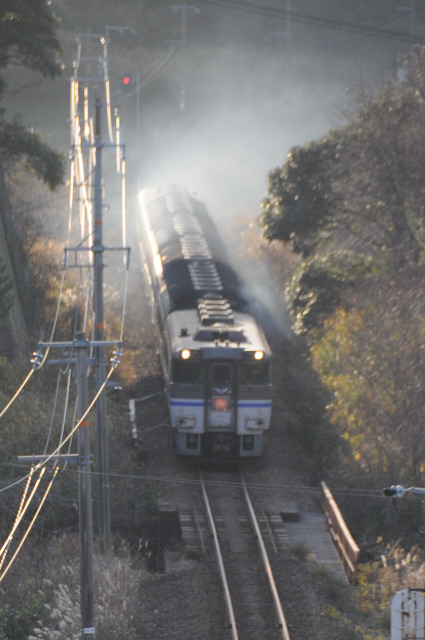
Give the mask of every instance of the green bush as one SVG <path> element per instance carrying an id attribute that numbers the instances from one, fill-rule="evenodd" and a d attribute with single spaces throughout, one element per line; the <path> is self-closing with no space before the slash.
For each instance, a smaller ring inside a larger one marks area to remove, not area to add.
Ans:
<path id="1" fill-rule="evenodd" d="M 6 602 L 0 606 L 0 640 L 25 640 L 35 624 L 43 614 L 44 606 L 44 593 L 40 591 L 36 591 L 32 580 L 28 580 L 27 585 L 25 599 L 22 603 L 12 605 Z M 5 595 L 4 591 L 0 591 L 3 600 L 5 599 Z"/>

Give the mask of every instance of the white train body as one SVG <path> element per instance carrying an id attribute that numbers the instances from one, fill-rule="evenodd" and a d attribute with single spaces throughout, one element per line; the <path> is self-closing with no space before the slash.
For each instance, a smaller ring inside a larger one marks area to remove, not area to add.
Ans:
<path id="1" fill-rule="evenodd" d="M 152 289 L 152 298 L 159 343 L 160 356 L 175 446 L 179 454 L 212 458 L 222 456 L 240 457 L 261 456 L 264 446 L 265 432 L 269 428 L 272 410 L 270 373 L 271 351 L 263 332 L 251 314 L 242 294 L 238 277 L 232 268 L 215 226 L 201 201 L 181 187 L 173 185 L 142 191 L 139 195 L 141 210 L 141 233 L 145 257 L 145 267 Z"/>

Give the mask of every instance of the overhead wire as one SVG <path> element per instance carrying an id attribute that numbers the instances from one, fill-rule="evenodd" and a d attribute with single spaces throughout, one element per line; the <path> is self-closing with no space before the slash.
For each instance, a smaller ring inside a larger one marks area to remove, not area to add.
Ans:
<path id="1" fill-rule="evenodd" d="M 0 575 L 0 583 L 1 583 L 9 570 L 23 545 L 33 526 L 39 514 L 50 491 L 59 470 L 59 468 L 57 465 L 54 470 L 53 475 L 42 497 L 34 515 L 13 555 L 4 570 Z"/>
<path id="2" fill-rule="evenodd" d="M 372 28 L 380 29 L 384 29 L 386 26 L 400 22 L 403 18 L 402 10 L 398 10 L 395 14 L 388 18 L 384 20 L 379 21 L 379 24 L 372 24 L 366 25 Z M 332 43 L 344 43 L 353 41 L 353 39 L 357 39 L 364 34 L 358 33 L 352 33 L 346 36 L 336 37 L 338 36 L 332 38 Z M 317 36 L 316 39 L 321 38 L 322 40 L 322 36 Z"/>
<path id="3" fill-rule="evenodd" d="M 298 494 L 308 494 L 316 496 L 322 495 L 323 491 L 321 487 L 315 486 L 294 485 L 251 482 L 245 483 L 249 489 L 260 491 L 275 491 Z M 157 476 L 141 474 L 110 473 L 106 474 L 111 479 L 117 478 L 118 479 L 137 480 L 149 482 L 154 482 L 187 485 L 200 485 L 200 478 L 178 478 L 166 476 Z M 378 498 L 389 500 L 383 493 L 382 489 L 349 489 L 338 487 L 330 487 L 330 490 L 334 496 L 371 499 Z M 209 480 L 204 482 L 211 486 L 231 487 L 240 486 L 240 482 L 220 481 Z M 95 471 L 91 471 L 92 477 L 99 474 Z"/>
<path id="4" fill-rule="evenodd" d="M 76 423 L 70 432 L 51 453 L 46 455 L 45 459 L 39 462 L 35 465 L 34 469 L 37 470 L 45 466 L 51 460 L 57 457 L 63 447 L 72 437 L 95 405 L 99 397 L 105 388 L 109 380 L 119 363 L 118 357 L 114 357 L 111 361 L 112 365 L 102 384 L 100 386 L 86 410 Z M 29 473 L 28 473 L 4 487 L 0 488 L 0 493 L 9 490 L 27 480 Z"/>
<path id="5" fill-rule="evenodd" d="M 63 413 L 60 433 L 59 438 L 59 442 L 61 442 L 63 438 L 68 410 L 70 390 L 71 374 L 71 368 L 68 368 L 67 372 L 66 370 L 67 379 L 65 395 L 65 401 Z"/>
<path id="6" fill-rule="evenodd" d="M 26 500 L 24 505 L 22 500 L 13 526 L 12 527 L 11 531 L 0 549 L 0 557 L 2 560 L 2 565 L 4 559 L 3 557 L 4 553 L 7 549 L 13 537 L 13 535 L 31 503 L 34 496 L 44 474 L 46 470 L 45 466 L 43 469 L 41 469 L 38 477 L 33 487 L 29 496 Z M 35 468 L 33 466 L 28 476 L 26 485 L 24 489 L 23 499 L 25 499 Z"/>
<path id="7" fill-rule="evenodd" d="M 278 491 L 286 493 L 320 495 L 324 492 L 320 486 L 297 485 L 269 483 L 247 482 L 247 487 L 260 491 Z M 167 476 L 157 476 L 145 474 L 137 474 L 111 472 L 104 474 L 111 479 L 138 480 L 148 482 L 157 482 L 161 483 L 199 485 L 200 481 L 196 478 L 178 478 Z M 389 499 L 383 493 L 382 489 L 375 488 L 367 489 L 357 489 L 334 486 L 328 487 L 333 495 L 343 498 L 363 498 L 367 499 L 378 498 Z M 213 480 L 206 483 L 216 486 L 238 486 L 238 483 L 214 481 Z M 0 466 L 20 468 L 22 466 L 18 464 L 0 462 Z M 402 499 L 417 499 L 417 496 L 408 494 Z M 89 473 L 94 477 L 99 473 L 93 470 Z M 77 473 L 73 468 L 70 473 Z M 24 481 L 29 476 L 25 476 Z"/>
<path id="8" fill-rule="evenodd" d="M 145 77 L 142 77 L 139 89 L 140 88 L 145 88 L 150 84 L 165 71 L 174 63 L 178 56 L 173 57 L 173 55 L 176 51 L 178 47 L 174 47 L 163 54 L 163 59 L 156 62 L 156 66 L 150 69 L 145 72 Z M 178 53 L 180 54 L 180 50 Z"/>
<path id="9" fill-rule="evenodd" d="M 109 141 L 112 145 L 113 139 L 112 122 L 111 99 L 110 85 L 108 65 L 107 50 L 107 42 L 106 38 L 101 37 L 100 41 L 103 47 L 103 52 L 102 65 L 104 74 L 105 96 L 105 101 L 107 117 L 107 121 L 109 138 Z"/>
<path id="10" fill-rule="evenodd" d="M 214 6 L 229 9 L 285 20 L 318 27 L 360 34 L 361 35 L 386 39 L 395 40 L 412 44 L 424 44 L 425 40 L 422 36 L 384 29 L 377 27 L 317 16 L 300 12 L 278 8 L 244 0 L 199 0 L 200 3 Z"/>
<path id="11" fill-rule="evenodd" d="M 126 313 L 127 297 L 128 288 L 129 272 L 127 268 L 125 275 L 125 281 L 123 298 L 123 302 L 121 320 L 121 325 L 120 336 L 119 341 L 122 342 L 123 341 L 123 337 L 125 320 Z"/>
<path id="12" fill-rule="evenodd" d="M 73 415 L 71 423 L 73 424 L 75 423 L 78 409 L 78 399 L 77 397 L 75 398 Z M 69 439 L 67 452 L 68 456 L 70 454 L 73 440 L 74 433 L 70 439 Z M 64 471 L 67 467 L 68 463 L 66 460 L 63 466 Z M 63 431 L 61 437 L 60 442 L 63 436 Z"/>
<path id="13" fill-rule="evenodd" d="M 49 426 L 48 434 L 46 440 L 45 447 L 44 445 L 43 455 L 45 455 L 49 444 L 55 418 L 58 399 L 61 374 L 61 370 L 59 370 L 57 377 L 56 387 L 55 392 L 53 404 L 52 413 Z"/>
<path id="14" fill-rule="evenodd" d="M 33 473 L 33 469 L 33 467 L 28 475 L 26 486 L 25 485 L 20 504 L 16 515 L 15 520 L 10 533 L 5 543 L 0 551 L 0 572 L 4 563 L 9 545 L 13 538 L 14 533 L 19 523 L 18 520 L 22 511 L 28 490 L 32 479 Z"/>
<path id="15" fill-rule="evenodd" d="M 0 419 L 1 419 L 16 399 L 20 394 L 34 373 L 36 368 L 32 368 L 25 378 L 12 397 L 0 412 Z"/>
<path id="16" fill-rule="evenodd" d="M 45 460 L 41 461 L 34 466 L 36 470 L 47 464 L 51 460 L 57 456 L 62 448 L 69 440 L 77 430 L 90 412 L 96 403 L 99 397 L 103 391 L 112 374 L 116 368 L 118 364 L 117 360 L 113 360 L 113 364 L 110 369 L 105 379 L 97 391 L 89 405 L 72 429 L 70 433 L 66 436 L 56 448 L 55 450 L 46 456 Z"/>

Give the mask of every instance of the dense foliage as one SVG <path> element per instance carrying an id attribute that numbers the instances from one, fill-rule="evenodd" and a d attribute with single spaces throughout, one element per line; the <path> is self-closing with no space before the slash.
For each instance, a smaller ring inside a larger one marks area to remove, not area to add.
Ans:
<path id="1" fill-rule="evenodd" d="M 306 257 L 312 254 L 320 243 L 323 233 L 332 220 L 334 206 L 331 181 L 343 142 L 343 133 L 331 133 L 328 137 L 310 143 L 304 147 L 296 147 L 288 153 L 287 160 L 283 166 L 270 172 L 268 178 L 268 196 L 263 202 L 263 213 L 260 218 L 264 236 L 270 241 L 279 240 L 290 244 L 294 251 Z"/>
<path id="2" fill-rule="evenodd" d="M 45 0 L 26 0 L 19 2 L 12 0 L 3 0 L 0 6 L 0 72 L 11 66 L 24 67 L 44 77 L 53 78 L 61 73 L 61 64 L 59 58 L 61 48 L 56 33 L 58 24 L 51 9 L 50 3 Z M 43 141 L 41 136 L 27 129 L 16 118 L 11 122 L 7 119 L 4 107 L 0 109 L 0 150 L 4 158 L 20 159 L 46 183 L 53 188 L 62 182 L 64 169 L 61 156 L 50 149 Z M 7 87 L 4 77 L 0 75 L 0 103 L 4 98 Z"/>
<path id="3" fill-rule="evenodd" d="M 425 49 L 416 49 L 406 61 L 402 81 L 389 82 L 379 93 L 361 96 L 357 115 L 343 128 L 316 142 L 291 151 L 284 165 L 269 174 L 269 191 L 260 220 L 264 235 L 270 241 L 278 240 L 290 245 L 300 259 L 287 290 L 287 297 L 296 332 L 307 336 L 313 358 L 313 364 L 330 396 L 325 414 L 341 436 L 341 453 L 349 446 L 353 465 L 344 467 L 344 473 L 360 469 L 366 483 L 400 482 L 417 484 L 425 482 L 425 451 L 422 445 L 421 421 L 424 387 L 425 308 L 422 303 L 424 274 L 425 218 L 423 167 L 425 163 Z"/>

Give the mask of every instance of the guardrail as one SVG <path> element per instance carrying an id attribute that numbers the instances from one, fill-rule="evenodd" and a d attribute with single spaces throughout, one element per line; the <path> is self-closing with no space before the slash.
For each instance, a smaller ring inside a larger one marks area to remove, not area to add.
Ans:
<path id="1" fill-rule="evenodd" d="M 360 549 L 352 537 L 337 504 L 325 482 L 321 482 L 323 493 L 323 503 L 328 529 L 335 545 L 337 552 L 346 574 L 348 580 L 350 584 L 354 584 L 356 580 L 356 571 L 360 553 Z"/>

